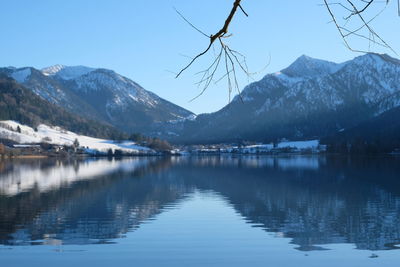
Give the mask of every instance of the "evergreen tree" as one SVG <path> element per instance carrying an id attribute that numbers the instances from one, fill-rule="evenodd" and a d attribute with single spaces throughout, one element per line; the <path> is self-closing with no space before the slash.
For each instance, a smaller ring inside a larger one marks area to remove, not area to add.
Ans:
<path id="1" fill-rule="evenodd" d="M 0 155 L 4 155 L 5 153 L 5 147 L 1 142 L 0 144 Z"/>
<path id="2" fill-rule="evenodd" d="M 80 146 L 79 142 L 77 138 L 76 137 L 73 143 L 73 147 L 75 148 L 78 148 Z"/>

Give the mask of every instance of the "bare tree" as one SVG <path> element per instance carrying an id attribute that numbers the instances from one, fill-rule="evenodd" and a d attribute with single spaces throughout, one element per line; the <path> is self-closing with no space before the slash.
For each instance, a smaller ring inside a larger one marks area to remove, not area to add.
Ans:
<path id="1" fill-rule="evenodd" d="M 391 0 L 341 0 L 330 2 L 328 0 L 324 0 L 323 4 L 326 8 L 344 43 L 348 49 L 354 52 L 370 52 L 372 43 L 373 44 L 387 49 L 398 55 L 392 48 L 373 28 L 372 23 L 388 6 Z M 360 38 L 366 40 L 368 43 L 368 50 L 363 50 L 352 46 L 350 42 L 352 38 Z M 400 0 L 397 0 L 397 12 L 400 17 Z"/>
<path id="2" fill-rule="evenodd" d="M 392 48 L 372 27 L 372 23 L 388 6 L 390 1 L 397 1 L 397 12 L 400 17 L 400 0 L 321 0 L 323 6 L 325 6 L 331 19 L 338 31 L 346 47 L 353 52 L 370 52 L 371 44 L 377 45 L 385 48 L 397 54 Z M 188 64 L 181 69 L 176 75 L 177 78 L 197 61 L 201 57 L 207 54 L 215 45 L 219 47 L 210 65 L 206 69 L 196 73 L 201 74 L 201 78 L 197 83 L 202 89 L 199 95 L 191 100 L 201 96 L 213 81 L 216 83 L 223 79 L 227 79 L 229 94 L 229 101 L 233 89 L 235 89 L 240 97 L 240 91 L 237 76 L 238 70 L 244 73 L 247 77 L 251 76 L 246 63 L 246 57 L 239 52 L 233 49 L 227 44 L 226 39 L 233 35 L 229 32 L 229 27 L 234 17 L 239 10 L 246 16 L 248 16 L 241 4 L 243 0 L 233 0 L 233 5 L 222 27 L 214 34 L 208 35 L 194 25 L 177 10 L 176 11 L 182 19 L 190 25 L 195 30 L 204 36 L 209 39 L 209 44 L 205 49 L 190 60 Z M 350 39 L 354 37 L 367 40 L 369 45 L 369 49 L 365 50 L 354 48 L 350 43 Z M 224 74 L 220 77 L 214 77 L 221 66 Z"/>
<path id="3" fill-rule="evenodd" d="M 216 83 L 225 78 L 226 78 L 228 83 L 229 99 L 230 101 L 230 96 L 233 90 L 236 89 L 240 97 L 240 91 L 237 76 L 237 70 L 239 69 L 245 73 L 248 77 L 250 74 L 247 65 L 245 56 L 239 52 L 231 48 L 225 41 L 225 40 L 233 35 L 229 33 L 229 27 L 237 11 L 239 10 L 246 16 L 248 16 L 241 4 L 241 0 L 234 0 L 233 5 L 222 27 L 214 34 L 208 35 L 195 26 L 178 11 L 176 11 L 189 25 L 201 34 L 209 39 L 209 43 L 205 50 L 204 50 L 191 59 L 190 62 L 177 73 L 176 78 L 177 78 L 201 57 L 208 53 L 214 45 L 218 46 L 217 52 L 212 62 L 206 69 L 199 72 L 196 74 L 201 74 L 201 79 L 196 83 L 203 88 L 202 89 L 199 95 L 191 100 L 195 99 L 204 93 L 213 80 Z M 224 69 L 224 75 L 217 79 L 214 78 L 220 66 Z"/>

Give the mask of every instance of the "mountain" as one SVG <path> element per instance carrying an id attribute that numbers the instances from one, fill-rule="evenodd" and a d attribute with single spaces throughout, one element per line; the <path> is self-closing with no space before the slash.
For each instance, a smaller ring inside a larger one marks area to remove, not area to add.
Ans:
<path id="1" fill-rule="evenodd" d="M 77 78 L 81 76 L 89 73 L 95 70 L 96 69 L 88 67 L 82 66 L 72 66 L 70 67 L 63 65 L 58 64 L 56 65 L 45 68 L 44 67 L 41 71 L 44 75 L 48 76 L 52 76 L 56 75 L 64 80 L 69 80 Z"/>
<path id="2" fill-rule="evenodd" d="M 32 127 L 37 127 L 38 125 L 43 123 L 53 125 L 57 125 L 69 130 L 82 134 L 84 134 L 96 137 L 108 138 L 120 135 L 120 132 L 110 125 L 104 124 L 83 118 L 79 116 L 68 112 L 62 108 L 43 99 L 24 87 L 13 79 L 8 77 L 3 74 L 0 74 L 0 120 L 14 120 Z M 22 74 L 26 74 L 31 69 L 26 69 L 19 72 L 15 72 L 15 78 L 21 78 Z"/>
<path id="3" fill-rule="evenodd" d="M 369 53 L 340 64 L 313 58 L 304 55 L 295 60 L 290 66 L 278 72 L 269 74 L 244 88 L 240 96 L 236 96 L 232 102 L 217 112 L 196 116 L 191 112 L 171 103 L 144 89 L 137 83 L 110 70 L 90 67 L 56 65 L 40 70 L 31 67 L 19 68 L 0 68 L 0 72 L 15 80 L 19 84 L 44 101 L 69 112 L 82 119 L 93 121 L 99 121 L 101 125 L 110 125 L 129 133 L 138 132 L 163 138 L 176 143 L 208 143 L 235 142 L 243 140 L 270 142 L 283 139 L 296 140 L 318 139 L 331 137 L 338 140 L 349 130 L 359 126 L 361 130 L 363 123 L 381 124 L 380 120 L 387 120 L 384 114 L 400 106 L 400 61 L 387 55 Z"/>
<path id="4" fill-rule="evenodd" d="M 400 107 L 396 107 L 385 112 L 377 116 L 367 120 L 354 127 L 340 131 L 323 139 L 322 142 L 328 145 L 329 151 L 334 152 L 370 153 L 384 152 L 389 153 L 400 148 Z"/>
<path id="5" fill-rule="evenodd" d="M 122 76 L 111 70 L 81 66 L 72 66 L 57 65 L 39 70 L 31 67 L 19 68 L 8 67 L 0 69 L 0 73 L 4 73 L 43 99 L 71 112 L 92 120 L 96 120 L 113 126 L 125 132 L 139 132 L 149 134 L 165 122 L 181 120 L 194 115 L 191 112 L 167 101 L 146 90 L 132 80 Z"/>
<path id="6" fill-rule="evenodd" d="M 301 55 L 295 62 L 293 62 L 290 66 L 280 72 L 290 77 L 315 77 L 328 74 L 333 73 L 338 70 L 342 66 L 339 64 L 319 59 L 315 59 L 305 55 Z"/>
<path id="7" fill-rule="evenodd" d="M 357 57 L 352 60 L 339 64 L 304 56 L 299 58 L 288 67 L 279 72 L 269 74 L 259 81 L 253 83 L 244 88 L 240 97 L 236 96 L 231 103 L 215 113 L 198 115 L 195 120 L 185 120 L 179 127 L 175 126 L 176 132 L 176 137 L 170 137 L 171 141 L 186 143 L 213 143 L 246 140 L 270 142 L 279 139 L 301 140 L 329 136 L 343 129 L 348 129 L 400 105 L 400 61 L 386 55 L 374 54 L 370 53 Z"/>

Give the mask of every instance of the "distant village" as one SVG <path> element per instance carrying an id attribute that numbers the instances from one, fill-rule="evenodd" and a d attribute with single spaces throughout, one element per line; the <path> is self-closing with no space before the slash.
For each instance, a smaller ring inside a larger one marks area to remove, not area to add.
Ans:
<path id="1" fill-rule="evenodd" d="M 255 144 L 247 145 L 227 144 L 205 145 L 198 145 L 182 146 L 164 150 L 155 150 L 128 152 L 123 150 L 115 149 L 116 150 L 108 149 L 107 152 L 95 150 L 80 146 L 77 140 L 72 146 L 45 143 L 33 144 L 19 144 L 7 142 L 0 144 L 0 155 L 2 158 L 25 157 L 112 157 L 135 156 L 157 156 L 168 155 L 175 156 L 198 155 L 242 154 L 245 155 L 266 155 L 289 154 L 317 154 L 326 152 L 326 146 L 315 143 L 314 145 L 299 145 L 293 142 L 285 146 L 276 144 Z"/>
<path id="2" fill-rule="evenodd" d="M 160 155 L 164 153 L 151 150 L 145 152 L 141 151 L 133 152 L 129 152 L 117 149 L 109 149 L 105 152 L 87 148 L 79 146 L 79 144 L 71 146 L 46 143 L 34 144 L 10 144 L 8 141 L 8 144 L 0 143 L 0 157 L 4 158 L 27 157 L 85 157 L 89 156 L 94 157 L 111 157 L 134 156 L 139 156 Z"/>
<path id="3" fill-rule="evenodd" d="M 228 144 L 206 145 L 202 145 L 184 146 L 179 149 L 176 149 L 172 151 L 173 154 L 177 154 L 184 155 L 188 154 L 193 155 L 207 155 L 230 154 L 241 154 L 245 155 L 249 154 L 254 155 L 265 155 L 288 154 L 314 154 L 325 153 L 327 149 L 327 145 L 321 145 L 318 140 L 304 141 L 292 141 L 282 140 L 281 142 L 272 144 L 251 143 L 237 144 Z"/>
<path id="4" fill-rule="evenodd" d="M 168 155 L 173 156 L 202 155 L 239 154 L 248 155 L 303 154 L 314 154 L 325 153 L 327 149 L 326 145 L 321 145 L 318 140 L 296 141 L 291 141 L 283 139 L 278 142 L 267 144 L 251 142 L 244 142 L 227 144 L 197 145 L 186 145 L 174 146 L 165 141 L 156 138 L 148 137 L 138 134 L 134 134 L 127 140 L 109 140 L 90 137 L 76 134 L 62 129 L 63 128 L 43 125 L 39 125 L 38 128 L 32 128 L 18 123 L 14 121 L 2 121 L 0 124 L 0 156 L 4 158 L 27 157 L 112 157 L 135 156 L 161 156 Z"/>

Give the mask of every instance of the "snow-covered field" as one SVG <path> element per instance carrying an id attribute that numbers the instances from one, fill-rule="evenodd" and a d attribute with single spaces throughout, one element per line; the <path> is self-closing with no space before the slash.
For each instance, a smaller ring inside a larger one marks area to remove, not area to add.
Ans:
<path id="1" fill-rule="evenodd" d="M 310 140 L 306 141 L 286 141 L 278 143 L 277 147 L 280 148 L 286 148 L 305 149 L 317 149 L 319 145 L 319 140 Z"/>
<path id="2" fill-rule="evenodd" d="M 45 142 L 50 144 L 63 145 L 72 145 L 75 139 L 77 139 L 80 146 L 90 151 L 106 152 L 110 149 L 114 151 L 119 150 L 129 153 L 153 153 L 154 151 L 146 147 L 136 145 L 134 142 L 128 141 L 118 142 L 111 140 L 102 139 L 81 135 L 68 131 L 56 126 L 49 126 L 42 124 L 37 127 L 37 131 L 30 127 L 14 121 L 6 120 L 8 121 L 0 121 L 0 138 L 9 139 L 21 144 L 27 144 Z M 20 134 L 17 130 L 18 125 L 21 130 Z"/>
<path id="3" fill-rule="evenodd" d="M 290 149 L 294 151 L 301 151 L 310 150 L 314 152 L 320 152 L 325 150 L 324 146 L 320 146 L 319 140 L 309 140 L 305 141 L 282 141 L 277 144 L 275 148 L 272 143 L 270 144 L 265 144 L 253 145 L 247 146 L 240 148 L 241 152 L 247 154 L 252 154 L 270 152 L 273 150 L 279 150 Z"/>
<path id="4" fill-rule="evenodd" d="M 283 141 L 278 143 L 276 147 L 278 149 L 290 148 L 291 149 L 302 150 L 306 149 L 317 150 L 320 144 L 319 145 L 319 140 L 308 140 L 306 141 Z M 266 144 L 254 145 L 246 146 L 242 148 L 243 152 L 250 153 L 258 151 L 263 152 L 268 151 L 272 151 L 270 150 L 274 149 L 274 145 L 272 143 L 270 144 Z"/>

